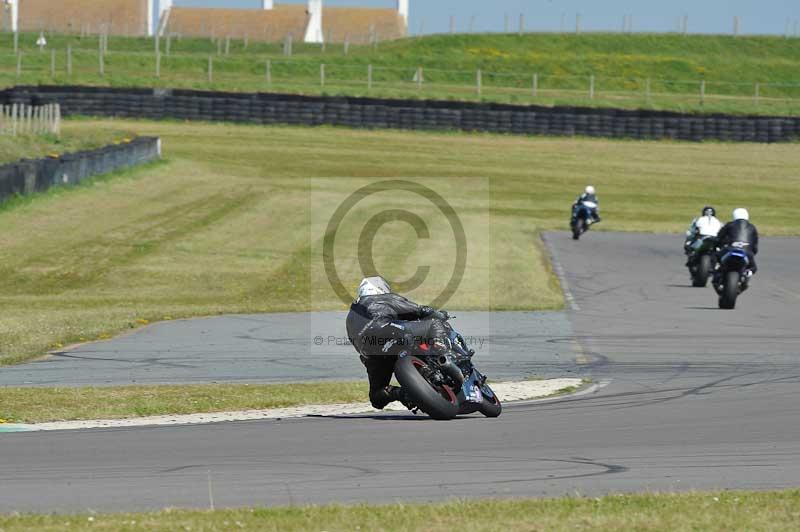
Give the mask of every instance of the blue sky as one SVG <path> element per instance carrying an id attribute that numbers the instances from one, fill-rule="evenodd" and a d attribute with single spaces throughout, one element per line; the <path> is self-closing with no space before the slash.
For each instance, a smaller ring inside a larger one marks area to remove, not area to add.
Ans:
<path id="1" fill-rule="evenodd" d="M 451 15 L 455 17 L 457 31 L 466 31 L 471 27 L 476 31 L 504 31 L 506 15 L 513 30 L 518 29 L 520 13 L 524 15 L 526 28 L 531 31 L 557 31 L 562 27 L 574 31 L 577 13 L 581 13 L 581 26 L 586 30 L 621 30 L 624 15 L 632 15 L 634 31 L 652 31 L 663 32 L 675 30 L 681 16 L 688 16 L 690 33 L 731 33 L 733 28 L 733 16 L 739 16 L 741 33 L 784 34 L 787 30 L 794 32 L 796 23 L 800 31 L 800 0 L 672 0 L 668 2 L 646 0 L 411 0 L 410 30 L 412 34 L 443 32 L 449 31 Z M 260 7 L 260 0 L 176 0 L 175 4 L 181 6 L 241 7 Z M 395 0 L 323 0 L 327 6 L 369 6 L 392 7 L 396 5 Z M 302 0 L 276 0 L 276 3 L 306 3 Z"/>

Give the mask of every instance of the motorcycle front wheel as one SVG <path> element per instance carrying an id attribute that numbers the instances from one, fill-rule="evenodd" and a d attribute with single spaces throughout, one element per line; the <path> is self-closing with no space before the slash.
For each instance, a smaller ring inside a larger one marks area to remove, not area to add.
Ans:
<path id="1" fill-rule="evenodd" d="M 395 375 L 402 388 L 411 401 L 432 418 L 438 420 L 447 420 L 455 418 L 459 412 L 459 402 L 452 388 L 446 385 L 434 385 L 425 377 L 431 370 L 430 366 L 422 359 L 412 356 L 405 356 L 398 359 L 395 365 Z"/>
<path id="2" fill-rule="evenodd" d="M 573 239 L 578 240 L 583 232 L 584 232 L 584 228 L 585 222 L 582 218 L 577 218 L 573 225 Z"/>
<path id="3" fill-rule="evenodd" d="M 481 406 L 479 411 L 486 417 L 491 418 L 495 418 L 500 416 L 502 412 L 502 405 L 500 401 L 492 391 L 492 398 L 484 396 Z"/>

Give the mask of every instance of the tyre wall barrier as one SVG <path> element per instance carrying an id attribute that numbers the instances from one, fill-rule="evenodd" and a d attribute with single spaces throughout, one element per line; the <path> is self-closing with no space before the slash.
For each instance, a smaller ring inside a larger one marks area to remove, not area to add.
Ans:
<path id="1" fill-rule="evenodd" d="M 0 201 L 18 195 L 23 195 L 46 190 L 54 186 L 76 184 L 87 178 L 126 168 L 158 159 L 161 151 L 160 139 L 156 137 L 140 137 L 133 140 L 96 149 L 65 154 L 57 157 L 20 161 L 0 166 Z"/>
<path id="2" fill-rule="evenodd" d="M 207 121 L 222 121 L 264 124 L 328 125 L 376 129 L 384 128 L 422 130 L 456 130 L 528 135 L 579 136 L 642 139 L 717 140 L 747 142 L 783 142 L 800 139 L 800 117 L 784 117 L 711 114 L 689 114 L 661 111 L 568 107 L 552 107 L 422 100 L 399 100 L 370 98 L 311 96 L 265 93 L 237 93 L 168 89 L 145 89 L 66 86 L 19 86 L 0 92 L 0 104 L 21 103 L 30 104 L 59 103 L 65 116 L 74 115 L 158 119 L 162 118 Z"/>

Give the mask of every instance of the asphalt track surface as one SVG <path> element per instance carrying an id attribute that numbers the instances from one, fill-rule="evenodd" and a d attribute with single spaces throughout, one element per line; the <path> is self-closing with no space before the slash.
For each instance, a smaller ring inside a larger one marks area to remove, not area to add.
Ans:
<path id="1" fill-rule="evenodd" d="M 800 295 L 800 240 L 765 239 L 760 260 L 761 271 L 735 311 L 718 311 L 713 290 L 689 288 L 677 236 L 590 233 L 578 243 L 562 233 L 545 236 L 563 270 L 576 307 L 569 313 L 577 338 L 585 348 L 573 364 L 589 368 L 597 382 L 611 382 L 593 393 L 545 402 L 509 406 L 501 417 L 492 421 L 475 415 L 444 423 L 405 415 L 283 420 L 212 425 L 1 435 L 4 468 L 0 469 L 0 511 L 138 510 L 177 506 L 208 507 L 210 490 L 216 507 L 341 502 L 427 501 L 453 497 L 529 497 L 642 491 L 739 488 L 752 489 L 796 487 L 800 476 L 800 372 L 797 312 Z"/>
<path id="2" fill-rule="evenodd" d="M 346 313 L 340 312 L 229 316 L 159 323 L 109 341 L 81 345 L 74 349 L 57 352 L 31 363 L 0 368 L 0 386 L 68 386 L 195 383 L 223 382 L 230 383 L 268 383 L 316 380 L 353 380 L 365 378 L 365 371 L 354 350 L 347 342 L 344 326 Z M 464 334 L 467 341 L 480 355 L 482 369 L 492 378 L 505 380 L 547 375 L 562 375 L 570 372 L 575 350 L 571 326 L 566 313 L 517 312 L 497 314 L 482 312 L 455 312 L 454 326 Z"/>

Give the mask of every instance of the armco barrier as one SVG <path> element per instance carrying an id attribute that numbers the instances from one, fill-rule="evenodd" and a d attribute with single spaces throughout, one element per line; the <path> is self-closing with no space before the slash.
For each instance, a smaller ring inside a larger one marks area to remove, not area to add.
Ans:
<path id="1" fill-rule="evenodd" d="M 46 190 L 53 186 L 76 184 L 87 178 L 154 160 L 160 157 L 160 139 L 153 137 L 140 137 L 131 141 L 107 146 L 99 149 L 70 153 L 55 157 L 31 160 L 25 160 L 0 166 L 0 201 L 16 195 L 28 194 Z"/>
<path id="2" fill-rule="evenodd" d="M 320 97 L 265 93 L 231 93 L 185 90 L 86 87 L 77 86 L 20 86 L 0 92 L 0 103 L 24 103 L 29 104 L 60 103 L 63 115 L 85 115 L 160 119 L 158 118 L 274 124 L 334 125 L 358 128 L 382 128 L 436 130 L 442 129 L 532 135 L 582 136 L 643 139 L 719 140 L 753 142 L 782 142 L 800 138 L 800 117 L 786 117 L 691 114 L 658 111 L 593 108 L 526 106 L 483 103 L 338 97 Z"/>

